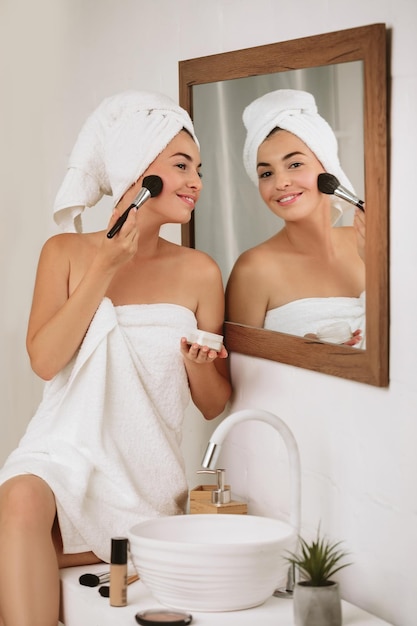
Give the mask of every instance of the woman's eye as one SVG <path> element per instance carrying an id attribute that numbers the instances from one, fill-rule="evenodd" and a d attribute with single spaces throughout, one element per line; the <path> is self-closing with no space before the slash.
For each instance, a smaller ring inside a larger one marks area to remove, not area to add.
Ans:
<path id="1" fill-rule="evenodd" d="M 264 171 L 266 172 L 261 172 L 259 175 L 259 177 L 260 179 L 270 177 L 272 173 L 269 171 Z"/>
<path id="2" fill-rule="evenodd" d="M 177 167 L 184 170 L 186 169 L 186 164 L 184 163 L 179 163 L 178 162 Z"/>
<path id="3" fill-rule="evenodd" d="M 299 167 L 303 164 L 300 162 L 295 162 L 291 164 L 289 167 L 294 169 Z"/>

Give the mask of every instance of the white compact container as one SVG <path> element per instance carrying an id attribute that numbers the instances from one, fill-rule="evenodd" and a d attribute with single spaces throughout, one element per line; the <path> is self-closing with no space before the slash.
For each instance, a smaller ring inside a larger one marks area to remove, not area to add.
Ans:
<path id="1" fill-rule="evenodd" d="M 317 338 L 322 341 L 325 341 L 331 343 L 343 344 L 352 338 L 352 331 L 350 325 L 346 322 L 340 321 L 321 326 L 317 331 Z"/>
<path id="2" fill-rule="evenodd" d="M 189 344 L 196 343 L 202 346 L 206 346 L 218 352 L 221 350 L 223 343 L 223 336 L 198 329 L 194 329 L 188 332 L 187 339 Z"/>

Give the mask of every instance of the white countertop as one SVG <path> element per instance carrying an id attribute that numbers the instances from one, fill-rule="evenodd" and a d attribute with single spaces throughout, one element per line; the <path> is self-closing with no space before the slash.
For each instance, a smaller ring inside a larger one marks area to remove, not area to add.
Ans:
<path id="1" fill-rule="evenodd" d="M 97 573 L 106 571 L 106 564 L 61 569 L 62 603 L 62 620 L 66 626 L 133 626 L 137 623 L 135 619 L 135 614 L 146 609 L 157 608 L 166 608 L 156 601 L 141 581 L 137 581 L 128 586 L 128 607 L 110 607 L 108 599 L 101 596 L 98 591 L 98 587 L 93 588 L 80 585 L 79 580 L 80 575 L 86 573 Z M 241 611 L 217 613 L 207 613 L 193 612 L 192 626 L 253 626 L 259 624 L 263 626 L 294 626 L 292 599 L 272 597 L 261 606 Z M 386 622 L 342 600 L 343 626 L 393 626 Z"/>

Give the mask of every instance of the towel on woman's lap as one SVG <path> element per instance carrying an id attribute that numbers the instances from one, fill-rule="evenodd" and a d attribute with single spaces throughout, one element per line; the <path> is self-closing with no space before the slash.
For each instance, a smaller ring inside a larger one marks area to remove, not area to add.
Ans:
<path id="1" fill-rule="evenodd" d="M 180 338 L 196 325 L 195 315 L 188 309 L 179 305 L 163 304 L 115 306 L 105 297 L 98 309 L 77 355 L 55 378 L 46 384 L 42 401 L 18 447 L 9 457 L 0 473 L 0 483 L 13 476 L 28 473 L 41 477 L 49 484 L 55 494 L 59 521 L 65 553 L 92 551 L 99 557 L 109 562 L 110 537 L 125 535 L 131 526 L 144 519 L 157 516 L 184 513 L 187 497 L 187 486 L 182 455 L 180 450 L 183 415 L 190 398 L 189 388 L 180 348 Z"/>

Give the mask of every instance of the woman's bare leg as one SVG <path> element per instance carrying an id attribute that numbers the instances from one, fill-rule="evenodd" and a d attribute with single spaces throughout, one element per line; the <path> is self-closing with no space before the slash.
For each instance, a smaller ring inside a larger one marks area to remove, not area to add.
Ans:
<path id="1" fill-rule="evenodd" d="M 96 564 L 102 562 L 93 552 L 89 552 L 69 554 L 63 554 L 62 540 L 57 518 L 55 519 L 52 531 L 52 537 L 57 555 L 59 568 Z M 59 616 L 60 622 L 64 622 L 64 616 L 65 606 L 61 603 Z M 0 620 L 0 626 L 2 625 Z"/>
<path id="2" fill-rule="evenodd" d="M 0 626 L 57 626 L 59 610 L 59 567 L 100 562 L 92 553 L 77 555 L 62 555 L 62 545 L 58 526 L 56 522 L 56 508 L 54 494 L 46 483 L 40 478 L 30 475 L 22 475 L 11 479 L 0 486 Z"/>
<path id="3" fill-rule="evenodd" d="M 57 558 L 51 536 L 51 530 L 56 511 L 53 493 L 42 479 L 28 474 L 10 479 L 0 487 L 0 552 L 2 556 L 0 560 L 0 614 L 5 626 L 56 626 L 58 617 L 59 603 L 59 583 Z"/>

